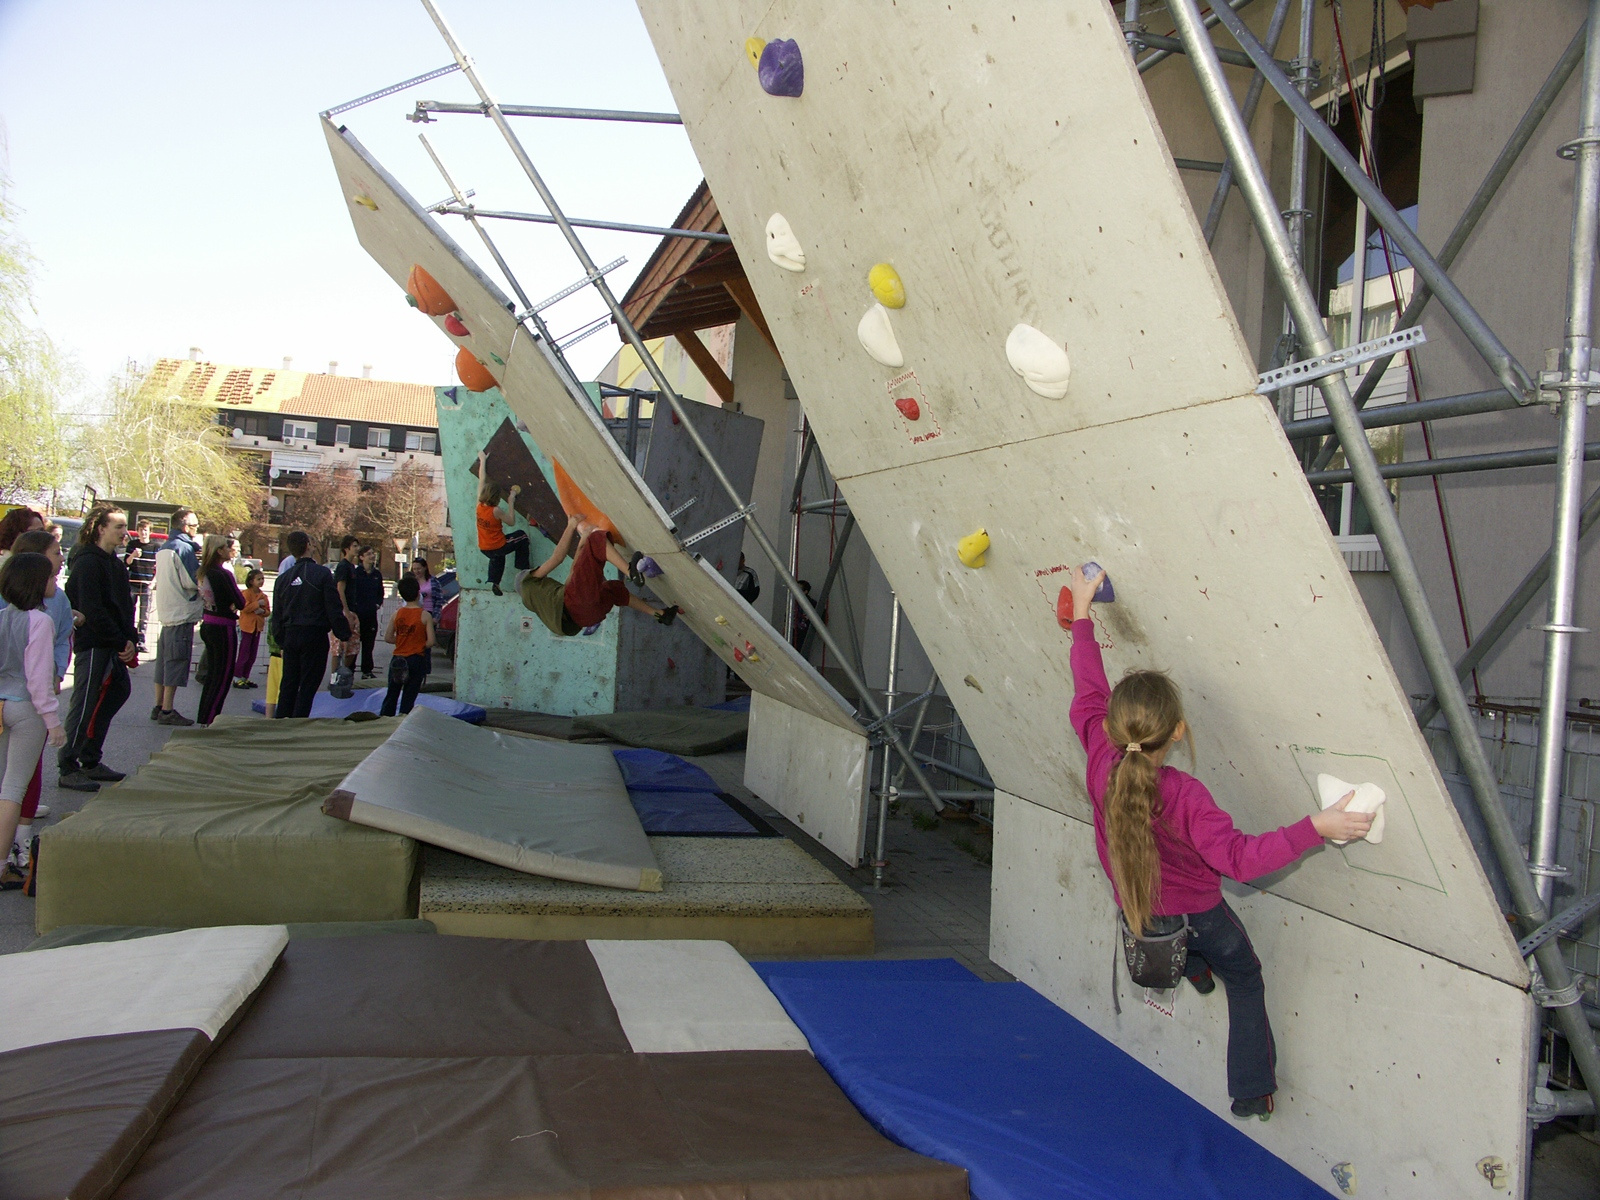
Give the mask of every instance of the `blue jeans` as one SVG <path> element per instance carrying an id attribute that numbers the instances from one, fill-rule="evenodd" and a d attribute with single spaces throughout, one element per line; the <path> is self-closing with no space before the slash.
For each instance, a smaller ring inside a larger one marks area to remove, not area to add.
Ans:
<path id="1" fill-rule="evenodd" d="M 1261 965 L 1248 936 L 1237 916 L 1224 900 L 1211 910 L 1188 915 L 1190 930 L 1187 976 L 1201 975 L 1207 966 L 1225 987 L 1229 1011 L 1229 1036 L 1227 1054 L 1228 1092 L 1233 1099 L 1253 1098 L 1275 1093 L 1275 1044 L 1266 1013 Z"/>

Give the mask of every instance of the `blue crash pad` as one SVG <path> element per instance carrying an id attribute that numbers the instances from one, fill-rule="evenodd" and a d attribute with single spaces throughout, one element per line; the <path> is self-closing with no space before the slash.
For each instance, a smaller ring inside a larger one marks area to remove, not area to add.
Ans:
<path id="1" fill-rule="evenodd" d="M 775 980 L 901 982 L 912 981 L 982 983 L 981 978 L 953 958 L 927 958 L 921 959 L 877 960 L 869 959 L 841 960 L 757 961 L 750 964 L 770 987 Z"/>
<path id="2" fill-rule="evenodd" d="M 727 803 L 710 774 L 682 758 L 662 751 L 640 748 L 613 750 L 632 802 L 647 835 L 708 836 L 771 836 L 771 831 L 756 824 Z"/>
<path id="3" fill-rule="evenodd" d="M 339 700 L 324 691 L 314 697 L 311 718 L 341 719 L 353 713 L 363 711 L 377 714 L 382 706 L 386 691 L 380 689 L 359 689 L 348 699 Z M 486 709 L 437 694 L 421 693 L 416 698 L 416 704 L 476 725 L 484 722 L 486 715 Z M 261 714 L 265 712 L 265 700 L 256 699 L 252 704 L 252 711 Z"/>
<path id="4" fill-rule="evenodd" d="M 975 983 L 896 978 L 906 964 L 871 962 L 860 966 L 885 970 L 886 982 L 852 972 L 806 977 L 760 963 L 770 988 L 808 1039 L 818 1060 L 872 1124 L 904 1147 L 967 1168 L 974 1200 L 1265 1200 L 1325 1200 L 1328 1193 L 1253 1141 L 1229 1120 L 1219 1117 L 1021 983 Z"/>

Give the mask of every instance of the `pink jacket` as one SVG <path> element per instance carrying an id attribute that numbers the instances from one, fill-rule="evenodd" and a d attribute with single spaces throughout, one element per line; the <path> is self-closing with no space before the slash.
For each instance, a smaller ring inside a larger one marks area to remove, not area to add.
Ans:
<path id="1" fill-rule="evenodd" d="M 1161 800 L 1154 830 L 1161 867 L 1161 885 L 1152 907 L 1154 915 L 1168 916 L 1204 912 L 1221 903 L 1220 877 L 1248 881 L 1287 866 L 1321 841 L 1309 818 L 1259 836 L 1242 834 L 1199 779 L 1166 765 L 1159 774 Z M 1103 802 L 1111 770 L 1125 754 L 1110 742 L 1102 726 L 1111 692 L 1091 619 L 1072 622 L 1071 664 L 1076 688 L 1069 718 L 1088 754 L 1087 785 L 1094 807 L 1094 826 L 1097 852 L 1108 879 L 1112 875 L 1107 851 Z"/>
<path id="2" fill-rule="evenodd" d="M 49 729 L 60 728 L 59 704 L 54 685 L 56 680 L 54 657 L 55 627 L 52 618 L 42 609 L 33 609 L 28 614 L 28 638 L 24 655 L 24 664 L 27 689 L 34 708 Z"/>

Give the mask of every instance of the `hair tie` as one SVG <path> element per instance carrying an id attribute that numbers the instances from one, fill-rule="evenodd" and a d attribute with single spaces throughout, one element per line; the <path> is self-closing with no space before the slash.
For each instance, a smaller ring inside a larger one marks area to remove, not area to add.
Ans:
<path id="1" fill-rule="evenodd" d="M 1127 753 L 1131 753 L 1142 752 L 1142 744 L 1138 742 L 1129 742 L 1125 748 Z"/>

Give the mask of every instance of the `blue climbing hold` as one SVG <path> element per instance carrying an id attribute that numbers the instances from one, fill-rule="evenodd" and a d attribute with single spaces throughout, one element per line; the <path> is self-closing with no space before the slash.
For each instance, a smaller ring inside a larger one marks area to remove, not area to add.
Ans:
<path id="1" fill-rule="evenodd" d="M 1096 603 L 1111 603 L 1115 601 L 1115 593 L 1111 580 L 1102 567 L 1096 562 L 1090 561 L 1083 564 L 1081 568 L 1087 580 L 1099 574 L 1102 581 L 1093 598 Z"/>
<path id="2" fill-rule="evenodd" d="M 797 42 L 791 39 L 776 39 L 771 41 L 762 49 L 758 65 L 758 78 L 762 89 L 772 96 L 800 97 L 803 90 L 804 74 L 802 56 Z"/>

